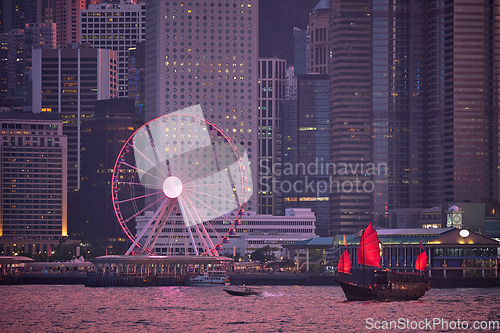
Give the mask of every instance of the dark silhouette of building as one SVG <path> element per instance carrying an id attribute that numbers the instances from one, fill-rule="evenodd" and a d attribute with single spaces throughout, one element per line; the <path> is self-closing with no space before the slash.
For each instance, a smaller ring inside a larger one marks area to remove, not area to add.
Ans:
<path id="1" fill-rule="evenodd" d="M 145 56 L 146 58 L 145 49 L 145 43 L 142 42 L 129 49 L 128 66 L 128 94 L 129 98 L 133 99 L 135 103 L 136 112 L 143 120 L 145 117 Z"/>
<path id="2" fill-rule="evenodd" d="M 119 99 L 95 101 L 95 117 L 82 121 L 82 178 L 80 190 L 74 194 L 78 197 L 70 208 L 69 225 L 69 232 L 83 240 L 87 240 L 98 246 L 113 246 L 115 252 L 121 253 L 126 251 L 126 238 L 117 222 L 114 212 L 111 197 L 111 183 L 114 166 L 120 152 L 125 142 L 143 123 L 136 113 L 133 99 Z M 129 170 L 122 169 L 121 172 L 127 173 Z"/>
<path id="3" fill-rule="evenodd" d="M 325 237 L 329 235 L 329 176 L 328 172 L 329 152 L 329 120 L 328 95 L 329 83 L 327 74 L 303 74 L 298 76 L 297 85 L 297 100 L 284 101 L 282 121 L 283 141 L 283 162 L 281 166 L 281 189 L 284 208 L 309 208 L 316 214 L 316 234 Z"/>

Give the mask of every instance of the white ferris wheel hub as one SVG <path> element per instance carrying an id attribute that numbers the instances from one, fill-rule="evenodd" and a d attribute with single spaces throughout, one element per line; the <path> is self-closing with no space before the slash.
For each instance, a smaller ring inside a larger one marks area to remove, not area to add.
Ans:
<path id="1" fill-rule="evenodd" d="M 174 176 L 169 176 L 171 177 L 166 178 L 164 182 L 163 183 L 163 191 L 165 195 L 169 198 L 177 198 L 182 192 L 183 187 L 182 183 L 179 178 L 178 178 Z"/>

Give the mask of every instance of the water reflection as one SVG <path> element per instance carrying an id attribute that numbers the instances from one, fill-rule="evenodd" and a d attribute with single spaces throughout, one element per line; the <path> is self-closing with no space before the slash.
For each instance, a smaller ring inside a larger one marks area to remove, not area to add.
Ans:
<path id="1" fill-rule="evenodd" d="M 237 297 L 229 295 L 222 290 L 223 286 L 187 287 L 111 288 L 87 288 L 83 286 L 28 286 L 1 286 L 0 293 L 3 305 L 0 310 L 0 328 L 5 332 L 37 331 L 44 332 L 65 332 L 79 330 L 93 332 L 118 332 L 143 330 L 149 332 L 171 331 L 180 332 L 213 330 L 219 332 L 345 332 L 366 330 L 368 323 L 403 320 L 408 323 L 439 318 L 450 321 L 465 320 L 472 324 L 473 321 L 500 321 L 500 289 L 435 289 L 428 292 L 419 301 L 399 302 L 346 302 L 344 295 L 339 287 L 266 286 L 261 296 Z"/>

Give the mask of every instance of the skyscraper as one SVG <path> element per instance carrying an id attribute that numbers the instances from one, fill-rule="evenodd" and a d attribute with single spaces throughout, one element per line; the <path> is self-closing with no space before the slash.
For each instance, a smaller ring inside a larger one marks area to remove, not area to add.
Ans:
<path id="1" fill-rule="evenodd" d="M 58 115 L 23 113 L 5 113 L 0 115 L 2 142 L 0 149 L 1 162 L 0 167 L 0 195 L 2 206 L 0 213 L 0 252 L 7 254 L 13 253 L 15 245 L 22 243 L 26 254 L 46 250 L 41 247 L 50 237 L 67 236 L 67 201 L 66 156 L 67 152 L 66 137 L 62 132 L 62 121 Z M 21 236 L 24 240 L 19 242 Z"/>
<path id="2" fill-rule="evenodd" d="M 297 28 L 299 27 L 294 27 L 294 64 L 295 74 L 305 74 L 307 73 L 309 58 L 309 27 L 302 29 Z"/>
<path id="3" fill-rule="evenodd" d="M 146 41 L 146 120 L 150 120 L 173 111 L 200 103 L 205 119 L 214 123 L 227 133 L 234 142 L 247 149 L 254 186 L 258 183 L 258 139 L 257 135 L 258 109 L 258 89 L 257 85 L 258 67 L 258 0 L 237 1 L 229 0 L 205 0 L 192 2 L 174 1 L 146 1 L 146 33 L 148 37 Z M 248 202 L 247 209 L 257 210 L 257 188 L 254 188 L 253 194 Z"/>
<path id="4" fill-rule="evenodd" d="M 382 4 L 368 6 L 363 2 L 330 2 L 330 61 L 331 161 L 338 165 L 344 163 L 350 167 L 348 173 L 333 175 L 336 180 L 367 185 L 360 191 L 343 191 L 330 195 L 331 233 L 358 231 L 370 222 L 379 225 L 386 225 L 388 209 L 425 207 L 463 201 L 472 202 L 494 202 L 498 200 L 498 87 L 496 55 L 498 29 L 491 28 L 499 21 L 494 14 L 500 7 L 495 3 L 450 2 L 429 0 L 404 2 L 397 6 Z"/>
<path id="5" fill-rule="evenodd" d="M 425 206 L 425 146 L 424 137 L 425 119 L 424 114 L 426 97 L 425 90 L 426 64 L 424 7 L 421 2 L 415 1 L 398 6 L 386 5 L 368 6 L 363 2 L 345 4 L 341 1 L 330 4 L 330 58 L 331 160 L 337 168 L 331 176 L 340 184 L 330 197 L 331 221 L 331 234 L 354 232 L 363 228 L 371 221 L 376 225 L 386 225 L 388 209 Z"/>
<path id="6" fill-rule="evenodd" d="M 342 1 L 330 3 L 330 22 L 329 41 L 331 56 L 329 61 L 330 89 L 330 160 L 335 166 L 346 165 L 360 166 L 372 161 L 371 140 L 371 128 L 372 116 L 371 108 L 372 78 L 371 67 L 372 51 L 370 46 L 372 42 L 372 31 L 371 8 L 366 7 L 364 3 L 349 3 L 353 6 L 348 10 L 342 7 Z M 371 181 L 371 177 L 357 169 L 353 172 L 339 172 L 335 169 L 330 171 L 332 180 L 335 186 L 330 191 L 330 232 L 333 236 L 338 233 L 351 233 L 362 229 L 372 221 L 373 202 L 371 192 L 365 191 L 358 192 L 350 185 L 355 186 L 356 180 L 365 183 Z"/>
<path id="7" fill-rule="evenodd" d="M 82 124 L 82 176 L 81 187 L 77 195 L 79 203 L 75 208 L 75 223 L 70 225 L 68 232 L 75 233 L 77 238 L 99 243 L 116 248 L 116 244 L 124 245 L 120 253 L 126 252 L 125 235 L 122 234 L 122 230 L 116 222 L 116 217 L 114 213 L 111 196 L 111 182 L 113 169 L 124 143 L 143 123 L 138 116 L 132 99 L 116 99 L 101 100 L 95 101 L 95 108 L 94 117 L 83 119 Z M 125 174 L 134 170 L 122 168 L 121 172 Z M 93 209 L 88 209 L 89 205 Z"/>
<path id="8" fill-rule="evenodd" d="M 80 11 L 80 43 L 89 42 L 94 48 L 109 49 L 116 51 L 118 55 L 118 98 L 128 98 L 128 57 L 130 48 L 145 40 L 145 2 L 140 2 L 136 0 L 120 0 L 118 3 L 109 1 L 93 5 L 89 5 L 87 9 Z"/>
<path id="9" fill-rule="evenodd" d="M 284 208 L 310 208 L 316 217 L 316 234 L 325 237 L 329 236 L 329 176 L 327 167 L 329 162 L 329 98 L 328 94 L 329 86 L 328 74 L 304 74 L 298 75 L 297 86 L 297 101 L 286 101 L 283 112 L 283 130 L 284 150 L 282 164 L 281 189 Z"/>
<path id="10" fill-rule="evenodd" d="M 145 43 L 142 42 L 129 49 L 128 66 L 128 94 L 129 98 L 134 99 L 135 103 L 136 112 L 139 117 L 144 120 L 145 116 L 145 55 Z"/>
<path id="11" fill-rule="evenodd" d="M 87 6 L 86 0 L 56 0 L 55 7 L 56 5 L 56 14 L 57 34 L 57 45 L 61 48 L 66 48 L 67 44 L 79 42 L 80 28 L 79 21 L 80 11 L 85 9 Z"/>
<path id="12" fill-rule="evenodd" d="M 27 0 L 4 0 L 0 5 L 0 33 L 7 33 L 14 29 L 23 29 L 26 23 L 40 23 L 41 8 L 37 5 L 43 1 Z"/>
<path id="13" fill-rule="evenodd" d="M 117 92 L 116 75 L 117 71 L 116 52 L 111 50 L 80 48 L 72 49 L 46 49 L 33 51 L 33 112 L 48 112 L 59 113 L 63 119 L 63 133 L 68 136 L 68 190 L 75 191 L 80 187 L 80 176 L 81 118 L 93 117 L 95 100 L 115 98 Z"/>
<path id="14" fill-rule="evenodd" d="M 53 23 L 27 23 L 23 29 L 14 29 L 9 32 L 2 35 L 2 56 L 0 59 L 0 65 L 5 74 L 2 76 L 3 86 L 0 95 L 2 98 L 11 97 L 22 97 L 26 99 L 26 95 L 28 90 L 26 76 L 27 73 L 31 68 L 32 49 L 48 49 L 56 47 L 56 25 Z"/>
<path id="15" fill-rule="evenodd" d="M 328 68 L 329 48 L 328 41 L 329 19 L 329 0 L 320 0 L 316 6 L 313 9 L 309 16 L 309 37 L 308 41 L 309 45 L 307 55 L 308 56 L 307 65 L 308 73 L 328 73 Z"/>
<path id="16" fill-rule="evenodd" d="M 499 44 L 498 13 L 500 6 L 497 1 L 474 2 L 458 1 L 450 3 L 443 1 L 428 1 L 428 57 L 429 71 L 428 86 L 429 98 L 428 113 L 429 135 L 429 200 L 432 205 L 463 201 L 478 202 L 499 202 L 499 126 L 498 91 L 499 80 L 498 71 L 499 65 L 498 48 Z"/>
<path id="17" fill-rule="evenodd" d="M 263 214 L 281 215 L 285 212 L 282 209 L 282 199 L 279 190 L 279 186 L 281 175 L 273 172 L 273 165 L 280 165 L 282 158 L 281 110 L 280 109 L 280 101 L 285 100 L 286 61 L 276 58 L 261 58 L 259 61 L 259 90 L 259 116 L 258 120 L 259 124 L 258 136 L 259 140 L 259 206 L 258 213 Z"/>

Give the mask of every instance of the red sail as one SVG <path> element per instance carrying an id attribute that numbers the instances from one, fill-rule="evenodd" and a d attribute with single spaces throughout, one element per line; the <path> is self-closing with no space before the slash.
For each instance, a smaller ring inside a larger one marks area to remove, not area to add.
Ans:
<path id="1" fill-rule="evenodd" d="M 421 253 L 420 253 L 417 258 L 415 263 L 415 267 L 416 269 L 421 271 L 425 271 L 427 267 L 427 255 L 425 251 Z"/>
<path id="2" fill-rule="evenodd" d="M 364 231 L 361 237 L 359 246 L 358 251 L 358 264 L 372 266 L 377 267 L 381 267 L 380 262 L 381 260 L 379 243 L 380 243 L 376 232 L 373 228 L 371 222 L 368 227 Z"/>
<path id="3" fill-rule="evenodd" d="M 351 259 L 347 249 L 342 254 L 339 260 L 338 268 L 338 272 L 340 273 L 351 274 L 350 269 L 351 271 Z"/>

